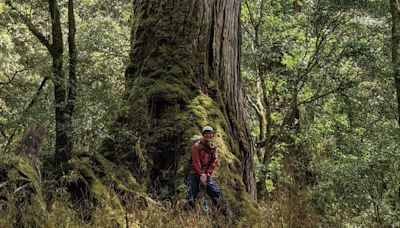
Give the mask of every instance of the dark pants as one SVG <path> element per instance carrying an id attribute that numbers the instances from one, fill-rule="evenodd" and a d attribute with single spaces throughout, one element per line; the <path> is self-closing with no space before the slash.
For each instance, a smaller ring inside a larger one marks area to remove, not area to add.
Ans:
<path id="1" fill-rule="evenodd" d="M 188 178 L 187 178 L 189 190 L 187 197 L 188 203 L 192 208 L 195 206 L 195 200 L 200 190 L 200 186 L 199 185 L 200 181 L 200 177 L 196 174 L 189 174 Z M 216 182 L 212 177 L 208 177 L 207 181 L 207 185 L 205 189 L 207 193 L 211 198 L 214 204 L 218 207 L 220 207 L 221 201 L 221 194 L 220 190 L 217 186 Z"/>

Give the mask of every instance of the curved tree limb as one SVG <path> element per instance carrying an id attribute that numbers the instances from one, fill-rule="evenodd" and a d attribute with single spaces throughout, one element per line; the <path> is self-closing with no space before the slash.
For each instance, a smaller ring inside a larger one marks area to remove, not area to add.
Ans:
<path id="1" fill-rule="evenodd" d="M 20 118 L 21 119 L 23 118 L 24 114 L 28 112 L 31 107 L 35 104 L 40 94 L 49 78 L 49 76 L 45 76 L 42 81 L 35 94 L 31 101 L 28 105 L 23 111 Z M 9 148 L 16 134 L 19 130 L 18 128 L 14 128 L 13 132 L 12 133 L 8 138 L 6 148 Z"/>
<path id="2" fill-rule="evenodd" d="M 30 19 L 16 8 L 12 3 L 10 0 L 6 0 L 5 3 L 13 10 L 17 13 L 17 15 L 28 28 L 37 39 L 51 52 L 52 46 L 50 42 L 46 37 L 46 36 L 41 33 L 34 25 Z"/>

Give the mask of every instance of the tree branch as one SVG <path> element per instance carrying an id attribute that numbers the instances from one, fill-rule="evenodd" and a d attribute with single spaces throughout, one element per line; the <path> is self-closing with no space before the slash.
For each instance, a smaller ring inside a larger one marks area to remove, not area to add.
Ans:
<path id="1" fill-rule="evenodd" d="M 31 101 L 28 105 L 23 111 L 20 118 L 21 120 L 26 112 L 27 113 L 32 106 L 36 103 L 37 99 L 39 96 L 49 78 L 48 76 L 45 76 L 37 90 L 34 96 Z M 8 137 L 8 141 L 6 147 L 7 148 L 9 147 L 13 140 L 17 132 L 17 129 L 19 128 L 14 128 L 13 133 Z"/>
<path id="2" fill-rule="evenodd" d="M 250 23 L 252 24 L 254 29 L 256 29 L 256 24 L 253 13 L 252 12 L 250 9 L 250 7 L 247 0 L 246 2 L 245 0 L 246 7 L 249 14 L 250 19 Z"/>
<path id="3" fill-rule="evenodd" d="M 1 86 L 0 88 L 2 88 L 6 85 L 12 83 L 12 82 L 15 78 L 17 74 L 21 73 L 38 65 L 47 59 L 47 57 L 44 58 L 35 63 L 24 68 L 20 70 L 16 70 L 13 74 L 12 76 L 6 76 L 8 77 L 8 81 L 6 82 L 0 82 L 0 86 Z"/>
<path id="4" fill-rule="evenodd" d="M 344 89 L 340 86 L 327 92 L 322 94 L 316 95 L 311 98 L 305 100 L 298 103 L 298 107 L 299 106 L 306 104 L 311 103 L 314 101 L 329 95 L 339 90 L 340 90 Z"/>
<path id="5" fill-rule="evenodd" d="M 315 43 L 315 49 L 311 57 L 303 71 L 299 70 L 296 77 L 297 78 L 296 85 L 305 80 L 310 72 L 312 71 L 319 62 L 319 56 L 321 53 L 323 49 L 328 42 L 328 37 L 335 32 L 340 25 L 345 24 L 351 19 L 346 19 L 344 15 L 344 12 L 340 12 L 334 19 L 325 25 L 321 26 L 320 30 L 317 31 L 317 35 Z M 303 60 L 305 59 L 307 54 L 308 54 L 308 48 L 303 58 Z M 304 85 L 304 83 L 303 82 L 298 90 L 299 92 L 301 89 Z M 329 52 L 328 56 L 330 56 L 334 49 L 333 49 Z M 325 30 L 327 32 L 323 32 L 324 28 L 326 28 Z M 328 31 L 327 27 L 328 28 L 330 28 Z"/>
<path id="6" fill-rule="evenodd" d="M 10 6 L 12 10 L 14 10 L 22 20 L 24 23 L 36 38 L 37 38 L 50 52 L 52 47 L 48 39 L 35 27 L 30 19 L 22 13 L 12 4 L 10 0 L 6 0 L 5 3 L 9 6 Z"/>
<path id="7" fill-rule="evenodd" d="M 0 124 L 0 132 L 3 137 L 7 139 L 8 138 L 3 128 L 4 125 L 2 124 Z"/>
<path id="8" fill-rule="evenodd" d="M 74 5 L 73 0 L 69 0 L 68 3 L 68 30 L 69 28 L 68 36 L 69 58 L 69 83 L 68 100 L 67 111 L 70 116 L 72 116 L 74 109 L 75 105 L 76 93 L 76 88 L 77 80 L 76 71 L 77 57 L 77 53 L 75 39 L 76 30 L 74 12 Z"/>
<path id="9" fill-rule="evenodd" d="M 261 111 L 257 105 L 257 104 L 252 101 L 249 96 L 248 94 L 247 97 L 246 95 L 247 100 L 251 106 L 255 111 L 257 115 L 262 115 Z"/>
<path id="10" fill-rule="evenodd" d="M 265 0 L 261 0 L 260 3 L 259 15 L 259 19 L 256 25 L 257 27 L 257 31 L 260 28 L 261 24 L 263 21 L 265 16 L 264 9 L 265 4 Z"/>

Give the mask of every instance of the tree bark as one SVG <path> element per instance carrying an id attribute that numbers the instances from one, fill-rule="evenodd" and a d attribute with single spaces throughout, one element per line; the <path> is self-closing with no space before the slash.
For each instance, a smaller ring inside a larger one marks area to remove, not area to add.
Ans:
<path id="1" fill-rule="evenodd" d="M 74 10 L 74 0 L 69 0 L 68 3 L 68 39 L 69 61 L 69 70 L 68 97 L 67 108 L 66 112 L 68 113 L 70 125 L 72 125 L 72 116 L 74 111 L 75 105 L 76 95 L 77 75 L 76 71 L 77 59 L 77 51 L 75 39 L 76 30 Z M 72 149 L 72 143 L 71 144 L 71 151 Z M 71 141 L 72 142 L 72 138 Z"/>
<path id="2" fill-rule="evenodd" d="M 395 82 L 396 93 L 397 97 L 398 115 L 398 119 L 397 119 L 400 126 L 400 44 L 399 46 L 400 40 L 400 4 L 398 0 L 390 0 L 391 11 L 392 19 L 392 60 L 394 72 Z"/>
<path id="3" fill-rule="evenodd" d="M 70 132 L 71 128 L 70 115 L 66 112 L 67 100 L 67 91 L 65 74 L 63 68 L 63 36 L 59 9 L 57 0 L 49 0 L 49 11 L 51 16 L 52 32 L 52 43 L 50 51 L 53 61 L 53 80 L 54 86 L 55 108 L 56 133 L 55 156 L 55 165 L 59 165 L 69 160 L 71 155 L 70 153 L 72 145 Z"/>
<path id="4" fill-rule="evenodd" d="M 245 120 L 244 97 L 240 72 L 240 32 L 239 28 L 240 0 L 208 0 L 190 1 L 168 0 L 136 0 L 133 5 L 134 24 L 131 31 L 132 41 L 129 66 L 126 71 L 126 91 L 125 95 L 129 110 L 121 114 L 112 130 L 115 139 L 105 142 L 102 149 L 105 156 L 113 162 L 130 164 L 131 168 L 137 172 L 137 177 L 147 173 L 147 180 L 141 180 L 160 195 L 161 189 L 168 189 L 169 193 L 174 193 L 177 187 L 172 177 L 179 175 L 181 164 L 186 164 L 193 135 L 198 134 L 202 126 L 211 124 L 216 130 L 216 140 L 219 147 L 221 164 L 220 169 L 230 169 L 221 178 L 225 184 L 239 186 L 238 191 L 246 191 L 255 199 L 256 195 L 252 142 Z M 245 187 L 240 190 L 243 183 Z M 228 159 L 232 155 L 234 159 Z"/>
<path id="5" fill-rule="evenodd" d="M 294 13 L 300 13 L 302 11 L 303 5 L 303 3 L 304 5 L 303 0 L 297 0 L 293 1 L 293 7 Z"/>

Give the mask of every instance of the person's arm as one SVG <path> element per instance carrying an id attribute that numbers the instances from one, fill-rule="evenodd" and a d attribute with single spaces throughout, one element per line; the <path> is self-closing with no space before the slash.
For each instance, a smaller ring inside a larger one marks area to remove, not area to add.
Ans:
<path id="1" fill-rule="evenodd" d="M 215 153 L 214 155 L 214 159 L 210 164 L 207 169 L 206 172 L 207 177 L 211 176 L 216 166 L 217 161 L 216 152 L 217 151 L 213 152 Z M 215 149 L 216 151 L 216 146 L 214 144 L 214 151 Z M 212 154 L 210 158 L 211 160 L 212 158 Z"/>
<path id="2" fill-rule="evenodd" d="M 200 153 L 199 146 L 196 144 L 195 143 L 192 147 L 192 160 L 194 168 L 196 172 L 200 177 L 202 173 L 202 170 L 200 162 L 200 156 L 199 158 Z"/>
<path id="3" fill-rule="evenodd" d="M 213 160 L 209 166 L 206 172 L 207 177 L 211 176 L 216 166 L 217 160 L 216 158 L 215 160 Z"/>

